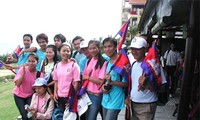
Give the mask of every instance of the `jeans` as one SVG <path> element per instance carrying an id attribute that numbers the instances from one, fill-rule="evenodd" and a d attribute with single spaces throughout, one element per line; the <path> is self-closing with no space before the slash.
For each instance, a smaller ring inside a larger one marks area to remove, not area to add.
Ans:
<path id="1" fill-rule="evenodd" d="M 98 96 L 88 93 L 88 95 L 92 103 L 88 108 L 88 110 L 86 112 L 86 120 L 96 120 L 97 119 L 98 111 L 99 113 L 101 108 L 102 94 Z"/>
<path id="2" fill-rule="evenodd" d="M 28 114 L 27 109 L 26 111 L 24 106 L 27 104 L 30 105 L 32 97 L 33 96 L 31 96 L 27 98 L 23 98 L 19 97 L 14 94 L 14 97 L 15 103 L 22 117 L 22 120 L 32 120 L 30 119 L 32 118 L 28 119 L 27 116 L 27 112 Z"/>
<path id="3" fill-rule="evenodd" d="M 61 110 L 64 114 L 65 108 L 66 105 L 64 105 L 68 102 L 68 98 L 66 97 L 58 97 L 58 107 L 60 110 L 60 112 Z"/>
<path id="4" fill-rule="evenodd" d="M 103 120 L 117 120 L 118 116 L 118 115 L 121 110 L 108 109 L 104 108 L 103 109 Z"/>

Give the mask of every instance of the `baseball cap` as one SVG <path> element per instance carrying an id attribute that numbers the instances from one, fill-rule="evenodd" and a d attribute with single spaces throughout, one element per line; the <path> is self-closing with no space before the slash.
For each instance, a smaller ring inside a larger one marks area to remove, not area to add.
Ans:
<path id="1" fill-rule="evenodd" d="M 131 46 L 130 44 L 129 48 L 139 48 L 137 49 L 144 47 L 146 48 L 148 46 L 146 40 L 144 38 L 140 37 L 134 37 L 131 42 Z"/>
<path id="2" fill-rule="evenodd" d="M 87 40 L 83 40 L 82 42 L 81 40 L 80 47 L 80 48 L 84 48 L 88 47 L 88 45 L 89 41 Z"/>
<path id="3" fill-rule="evenodd" d="M 47 82 L 45 78 L 37 78 L 35 81 L 34 85 L 32 86 L 41 86 L 46 85 L 47 87 Z"/>

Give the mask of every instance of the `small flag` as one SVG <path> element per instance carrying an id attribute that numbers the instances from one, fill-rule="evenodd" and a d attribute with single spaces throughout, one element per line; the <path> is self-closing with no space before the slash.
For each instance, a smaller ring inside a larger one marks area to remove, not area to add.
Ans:
<path id="1" fill-rule="evenodd" d="M 72 83 L 71 82 L 71 86 L 69 92 L 69 96 L 68 94 L 69 98 L 68 96 L 69 100 L 69 112 L 75 112 L 76 114 L 77 110 L 78 102 L 78 98 L 74 87 Z"/>
<path id="2" fill-rule="evenodd" d="M 131 88 L 131 73 L 130 75 L 131 71 L 130 73 L 131 68 L 130 70 L 131 67 L 128 57 L 125 50 L 123 49 L 121 49 L 119 55 L 117 59 L 111 68 L 111 70 L 113 70 L 119 74 L 127 80 L 128 84 L 128 92 L 130 92 Z"/>
<path id="3" fill-rule="evenodd" d="M 20 53 L 22 49 L 19 44 L 16 49 L 13 51 L 15 52 L 13 52 L 17 59 L 19 58 Z"/>
<path id="4" fill-rule="evenodd" d="M 118 50 L 120 51 L 123 44 L 125 40 L 128 27 L 130 23 L 130 18 L 122 27 L 118 33 L 121 37 L 121 38 L 118 45 Z"/>
<path id="5" fill-rule="evenodd" d="M 4 62 L 0 61 L 0 70 L 3 66 L 3 63 Z"/>
<path id="6" fill-rule="evenodd" d="M 78 94 L 79 97 L 83 95 L 86 91 L 87 86 L 89 82 L 89 80 L 85 80 Z"/>
<path id="7" fill-rule="evenodd" d="M 156 48 L 156 45 L 153 44 L 151 48 L 149 50 L 147 55 L 141 65 L 142 68 L 144 72 L 148 77 L 149 75 L 149 79 L 147 79 L 154 88 L 154 89 L 158 88 L 156 87 L 162 84 L 161 81 L 161 70 L 160 66 L 161 67 L 159 59 Z"/>
<path id="8" fill-rule="evenodd" d="M 78 97 L 82 96 L 86 91 L 88 83 L 89 83 L 89 80 L 85 80 L 80 90 L 79 89 Z M 90 71 L 89 76 L 90 77 L 92 72 L 93 71 Z"/>

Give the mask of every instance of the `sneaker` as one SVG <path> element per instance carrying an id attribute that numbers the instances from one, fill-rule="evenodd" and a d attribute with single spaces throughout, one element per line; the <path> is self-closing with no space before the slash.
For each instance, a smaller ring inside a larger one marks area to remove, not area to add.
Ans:
<path id="1" fill-rule="evenodd" d="M 17 117 L 17 120 L 22 120 L 22 116 L 21 115 Z"/>

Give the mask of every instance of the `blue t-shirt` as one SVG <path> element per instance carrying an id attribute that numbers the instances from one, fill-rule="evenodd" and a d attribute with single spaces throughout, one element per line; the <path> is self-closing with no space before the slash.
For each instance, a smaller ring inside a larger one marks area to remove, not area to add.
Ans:
<path id="1" fill-rule="evenodd" d="M 124 102 L 125 98 L 125 94 L 123 88 L 118 86 L 112 86 L 112 87 L 108 94 L 103 94 L 102 103 L 101 103 L 104 108 L 109 109 L 114 109 L 119 110 L 124 108 L 125 107 Z M 113 70 L 110 72 L 111 78 L 111 80 L 114 81 L 118 81 L 127 82 L 122 76 L 122 80 L 120 80 L 120 75 L 114 71 Z M 113 64 L 109 62 L 106 69 L 106 72 L 107 74 Z"/>
<path id="2" fill-rule="evenodd" d="M 88 57 L 85 57 L 81 59 L 79 63 L 80 71 L 81 75 L 83 73 L 84 69 L 85 66 L 88 59 L 86 58 Z"/>
<path id="3" fill-rule="evenodd" d="M 42 50 L 37 50 L 36 53 L 37 54 L 39 58 L 38 63 L 36 67 L 37 70 L 40 71 L 41 71 L 42 66 L 42 62 L 45 58 L 46 56 L 45 52 L 41 51 Z"/>
<path id="4" fill-rule="evenodd" d="M 85 56 L 86 57 L 83 53 L 77 52 L 73 52 L 72 56 L 75 58 L 79 66 L 80 64 L 81 58 L 82 60 Z M 77 53 L 76 54 L 76 55 L 73 54 Z"/>
<path id="5" fill-rule="evenodd" d="M 18 59 L 17 64 L 17 65 L 21 65 L 27 63 L 28 63 L 28 57 L 30 53 L 31 52 L 24 52 L 22 55 L 21 53 Z"/>
<path id="6" fill-rule="evenodd" d="M 31 52 L 24 52 L 22 55 L 21 53 L 17 61 L 17 65 L 20 65 L 18 66 L 28 63 L 28 57 L 30 53 Z M 19 69 L 16 69 L 15 72 L 17 73 Z"/>

